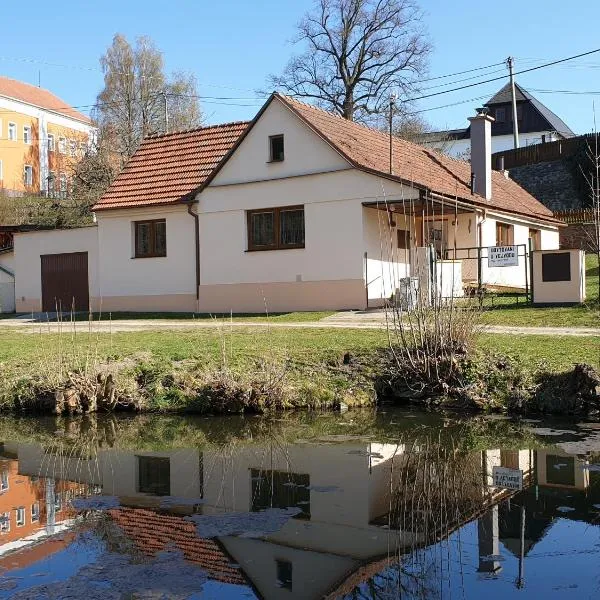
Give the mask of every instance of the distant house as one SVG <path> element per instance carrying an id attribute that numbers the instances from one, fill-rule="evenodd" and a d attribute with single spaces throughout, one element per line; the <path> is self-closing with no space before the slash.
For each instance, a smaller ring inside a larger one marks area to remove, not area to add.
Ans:
<path id="1" fill-rule="evenodd" d="M 50 91 L 22 82 L 0 76 L 0 190 L 11 195 L 34 194 L 42 193 L 57 197 L 67 196 L 73 165 L 83 155 L 96 131 L 89 117 L 74 109 Z"/>
<path id="2" fill-rule="evenodd" d="M 519 146 L 526 146 L 534 144 L 554 141 L 574 137 L 574 132 L 554 113 L 520 85 L 515 84 L 519 138 Z M 510 84 L 508 83 L 483 105 L 495 120 L 491 127 L 492 137 L 492 152 L 494 153 L 513 148 L 513 115 Z M 470 150 L 470 127 L 462 129 L 432 132 L 422 136 L 422 143 L 429 147 L 443 151 L 454 157 L 468 158 Z"/>
<path id="3" fill-rule="evenodd" d="M 71 230 L 14 234 L 15 285 L 18 311 L 53 311 L 56 307 L 110 311 L 155 311 L 250 312 L 365 308 L 380 305 L 398 291 L 399 280 L 411 277 L 424 281 L 431 276 L 429 255 L 433 249 L 441 266 L 457 272 L 458 288 L 473 281 L 524 288 L 528 277 L 524 255 L 517 266 L 499 267 L 485 263 L 478 274 L 474 261 L 452 261 L 457 249 L 528 244 L 531 239 L 537 249 L 558 249 L 558 224 L 551 211 L 502 173 L 491 170 L 490 129 L 493 119 L 483 113 L 471 119 L 473 160 L 470 164 L 394 137 L 390 162 L 390 136 L 285 96 L 273 93 L 251 123 L 234 123 L 147 138 L 95 208 L 98 226 Z"/>

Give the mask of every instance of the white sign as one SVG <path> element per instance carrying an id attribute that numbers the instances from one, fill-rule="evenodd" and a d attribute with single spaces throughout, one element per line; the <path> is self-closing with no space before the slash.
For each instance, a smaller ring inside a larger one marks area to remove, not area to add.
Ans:
<path id="1" fill-rule="evenodd" d="M 488 267 L 496 267 L 517 266 L 519 262 L 518 257 L 518 247 L 513 245 L 514 246 L 506 246 L 490 247 L 488 257 Z"/>
<path id="2" fill-rule="evenodd" d="M 513 469 L 504 467 L 494 466 L 492 471 L 493 479 L 493 486 L 496 487 L 511 490 L 521 490 L 523 487 L 523 471 L 519 469 Z"/>

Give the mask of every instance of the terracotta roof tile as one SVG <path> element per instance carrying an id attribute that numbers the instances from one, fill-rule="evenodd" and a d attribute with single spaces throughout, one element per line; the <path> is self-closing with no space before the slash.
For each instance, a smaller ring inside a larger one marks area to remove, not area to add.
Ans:
<path id="1" fill-rule="evenodd" d="M 94 208 L 94 210 L 172 204 L 180 202 L 182 198 L 199 188 L 217 165 L 232 147 L 248 126 L 248 122 L 239 122 L 200 128 L 195 130 L 152 136 L 145 139 L 126 166 Z"/>
<path id="2" fill-rule="evenodd" d="M 516 183 L 497 171 L 492 171 L 492 201 L 470 192 L 471 168 L 468 162 L 455 159 L 425 147 L 397 138 L 393 138 L 393 178 L 410 182 L 451 198 L 457 198 L 479 206 L 516 213 L 554 222 L 551 211 Z M 347 120 L 339 116 L 286 96 L 274 94 L 278 98 L 359 169 L 369 170 L 389 177 L 389 136 L 384 133 Z"/>
<path id="3" fill-rule="evenodd" d="M 5 77 L 0 76 L 0 96 L 17 100 L 45 109 L 59 113 L 67 117 L 83 122 L 87 124 L 91 124 L 91 119 L 82 113 L 71 107 L 64 101 L 49 91 L 29 84 Z"/>
<path id="4" fill-rule="evenodd" d="M 242 571 L 234 566 L 232 562 L 216 541 L 199 537 L 195 525 L 181 517 L 144 509 L 122 507 L 108 511 L 113 520 L 135 544 L 142 553 L 151 556 L 169 547 L 174 547 L 183 552 L 185 560 L 197 564 L 205 570 L 210 578 L 225 583 L 240 585 L 247 585 Z"/>

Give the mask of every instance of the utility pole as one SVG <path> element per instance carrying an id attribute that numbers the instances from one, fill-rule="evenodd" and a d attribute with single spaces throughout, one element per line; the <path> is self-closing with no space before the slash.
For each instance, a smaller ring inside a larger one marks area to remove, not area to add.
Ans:
<path id="1" fill-rule="evenodd" d="M 393 174 L 393 113 L 395 105 L 396 98 L 396 94 L 391 94 L 389 102 L 389 171 L 390 175 Z"/>
<path id="2" fill-rule="evenodd" d="M 164 102 L 164 106 L 165 126 L 165 132 L 163 133 L 169 133 L 169 124 L 168 103 L 168 98 L 167 94 L 165 90 L 163 90 L 162 94 Z"/>
<path id="3" fill-rule="evenodd" d="M 514 147 L 515 149 L 519 148 L 519 140 L 518 121 L 516 99 L 514 76 L 513 72 L 514 62 L 514 57 L 508 57 L 507 62 L 508 67 L 510 75 L 511 95 L 512 102 L 513 124 L 513 131 Z"/>

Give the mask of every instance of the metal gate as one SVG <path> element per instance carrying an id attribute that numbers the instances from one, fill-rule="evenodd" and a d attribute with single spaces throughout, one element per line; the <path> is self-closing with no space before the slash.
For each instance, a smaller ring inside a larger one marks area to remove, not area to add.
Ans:
<path id="1" fill-rule="evenodd" d="M 43 312 L 54 312 L 87 311 L 89 307 L 88 259 L 88 252 L 41 255 L 42 308 Z"/>
<path id="2" fill-rule="evenodd" d="M 477 296 L 482 300 L 487 299 L 486 304 L 494 305 L 496 298 L 502 304 L 510 303 L 511 299 L 516 303 L 532 301 L 531 286 L 531 252 L 526 244 L 512 244 L 517 253 L 518 265 L 511 267 L 489 267 L 490 247 L 447 248 L 444 253 L 444 258 L 448 260 L 461 260 L 465 293 Z M 495 282 L 491 272 L 502 273 L 504 269 L 512 269 L 512 284 L 508 282 L 501 283 Z"/>

